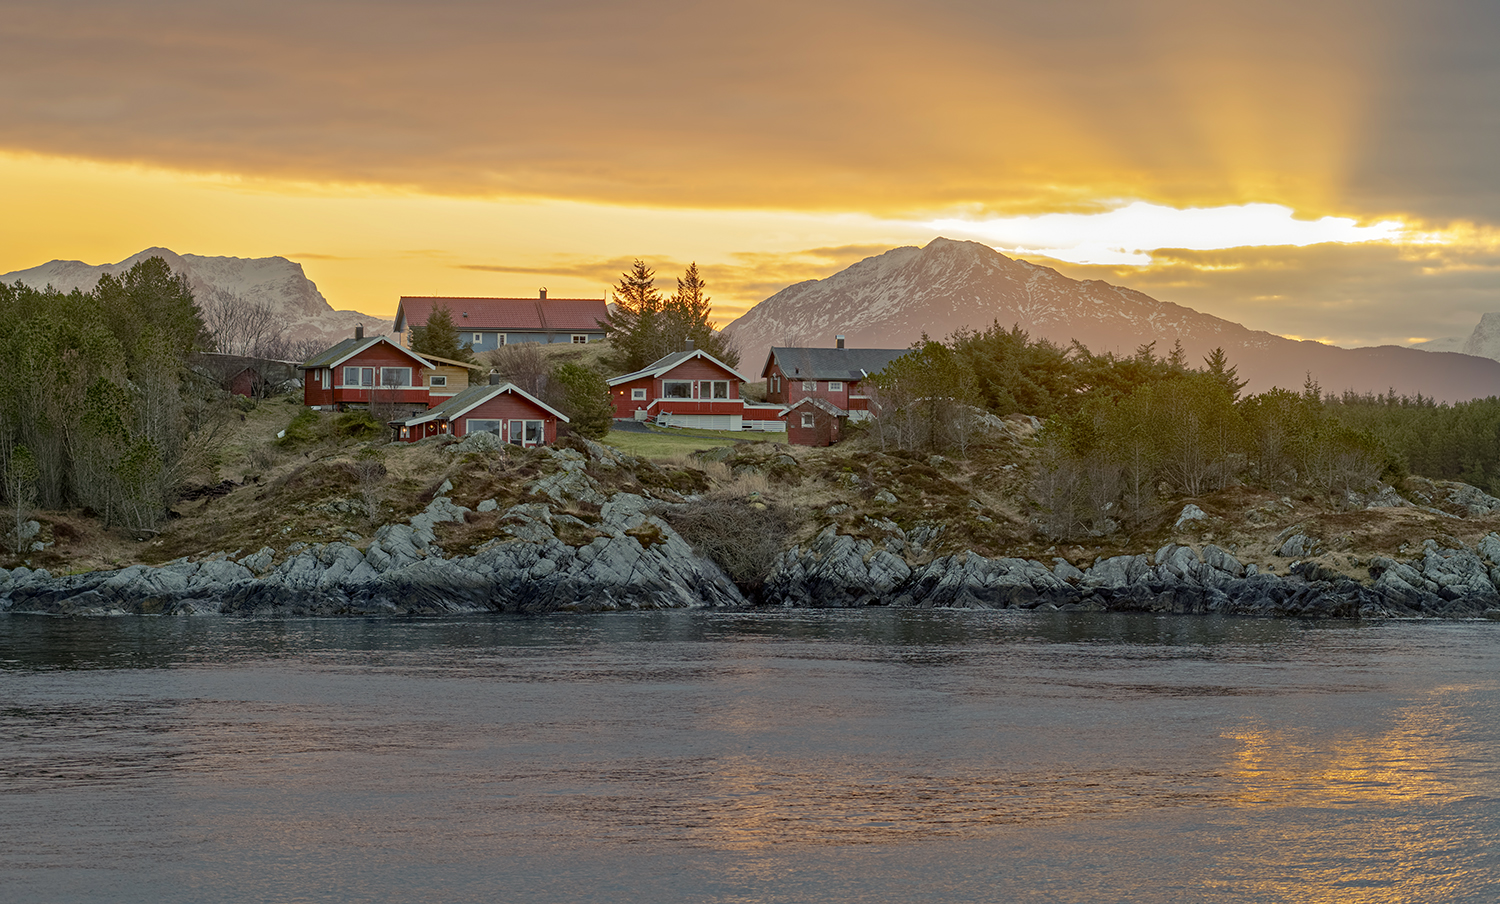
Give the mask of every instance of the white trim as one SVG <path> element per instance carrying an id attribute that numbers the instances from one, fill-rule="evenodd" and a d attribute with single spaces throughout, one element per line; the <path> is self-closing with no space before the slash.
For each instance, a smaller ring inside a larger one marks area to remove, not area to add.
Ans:
<path id="1" fill-rule="evenodd" d="M 589 336 L 586 334 L 571 334 L 571 340 L 572 344 L 588 344 L 589 340 Z"/>
<path id="2" fill-rule="evenodd" d="M 636 387 L 631 389 L 631 401 L 644 401 L 647 397 L 647 389 L 642 387 Z"/>
<path id="3" fill-rule="evenodd" d="M 828 381 L 828 391 L 833 392 L 840 392 L 844 391 L 844 383 L 841 381 Z"/>
<path id="4" fill-rule="evenodd" d="M 447 387 L 447 374 L 433 374 L 429 376 L 429 387 Z"/>

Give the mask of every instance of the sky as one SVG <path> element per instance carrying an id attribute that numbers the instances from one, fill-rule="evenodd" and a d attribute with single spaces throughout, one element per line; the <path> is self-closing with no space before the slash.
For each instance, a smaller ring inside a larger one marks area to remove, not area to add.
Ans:
<path id="1" fill-rule="evenodd" d="M 1491 2 L 1120 0 L 1015 0 L 655 2 L 440 0 L 423 2 L 28 0 L 4 4 L 0 32 L 0 273 L 60 258 L 109 263 L 154 245 L 197 255 L 284 256 L 299 262 L 334 307 L 390 316 L 401 295 L 602 296 L 635 257 L 653 265 L 665 290 L 691 261 L 700 265 L 722 324 L 791 282 L 827 276 L 868 255 L 940 236 L 976 240 L 1080 278 L 1101 278 L 1263 330 L 1343 345 L 1400 344 L 1468 333 L 1484 312 L 1500 311 L 1500 53 L 1500 6 Z"/>

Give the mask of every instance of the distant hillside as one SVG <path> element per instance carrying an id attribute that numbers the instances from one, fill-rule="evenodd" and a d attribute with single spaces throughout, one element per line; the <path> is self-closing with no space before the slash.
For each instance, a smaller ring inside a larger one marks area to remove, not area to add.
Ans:
<path id="1" fill-rule="evenodd" d="M 103 273 L 118 274 L 149 257 L 161 257 L 176 272 L 185 276 L 200 308 L 240 300 L 267 306 L 290 340 L 311 345 L 329 345 L 352 334 L 356 324 L 364 324 L 367 335 L 389 333 L 392 321 L 356 312 L 334 310 L 303 271 L 302 265 L 281 257 L 251 259 L 181 255 L 164 248 L 149 248 L 114 264 L 91 265 L 78 261 L 54 260 L 36 267 L 0 275 L 0 281 L 10 284 L 17 282 L 36 288 L 54 287 L 62 291 L 92 290 Z"/>
<path id="2" fill-rule="evenodd" d="M 1194 362 L 1221 346 L 1254 392 L 1276 386 L 1300 388 L 1308 372 L 1328 391 L 1382 392 L 1390 388 L 1452 401 L 1500 394 L 1500 362 L 1464 354 L 1430 352 L 1393 346 L 1348 349 L 1279 337 L 1099 280 L 1072 280 L 1053 269 L 1006 257 L 983 244 L 937 238 L 924 248 L 901 247 L 859 262 L 826 279 L 806 281 L 781 290 L 726 327 L 738 343 L 747 370 L 758 373 L 771 345 L 832 346 L 835 334 L 844 334 L 852 346 L 903 347 L 925 334 L 941 339 L 963 326 L 981 330 L 996 322 L 1007 328 L 1017 324 L 1033 336 L 1064 344 L 1076 339 L 1095 352 L 1133 353 L 1138 346 L 1154 341 L 1163 354 L 1179 339 Z"/>

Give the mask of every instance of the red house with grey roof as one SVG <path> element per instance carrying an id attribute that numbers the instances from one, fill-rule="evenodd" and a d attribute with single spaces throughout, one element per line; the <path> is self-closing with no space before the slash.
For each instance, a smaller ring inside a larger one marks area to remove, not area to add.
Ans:
<path id="1" fill-rule="evenodd" d="M 415 412 L 429 407 L 429 393 L 426 377 L 433 369 L 433 364 L 414 352 L 402 347 L 386 336 L 365 337 L 361 325 L 353 338 L 346 339 L 299 365 L 304 375 L 304 404 L 315 409 L 346 410 L 350 408 L 370 408 L 372 403 Z"/>
<path id="2" fill-rule="evenodd" d="M 753 430 L 778 431 L 786 429 L 779 405 L 754 403 L 741 398 L 740 391 L 743 376 L 705 351 L 692 348 L 669 354 L 638 371 L 607 380 L 616 418 L 654 421 L 657 425 L 722 430 Z"/>
<path id="3" fill-rule="evenodd" d="M 412 442 L 431 436 L 448 435 L 459 438 L 479 433 L 491 433 L 508 443 L 527 447 L 555 443 L 559 424 L 570 421 L 565 415 L 511 383 L 499 383 L 497 374 L 492 376 L 493 383 L 468 388 L 427 411 L 409 418 L 390 422 L 399 441 Z"/>
<path id="4" fill-rule="evenodd" d="M 410 347 L 413 328 L 425 326 L 433 310 L 440 306 L 446 307 L 458 332 L 459 341 L 470 346 L 476 353 L 493 350 L 504 345 L 532 342 L 545 343 L 585 343 L 601 341 L 606 337 L 600 322 L 606 319 L 607 309 L 604 299 L 549 298 L 543 288 L 536 298 L 458 297 L 402 296 L 395 317 L 394 328 L 403 346 Z"/>

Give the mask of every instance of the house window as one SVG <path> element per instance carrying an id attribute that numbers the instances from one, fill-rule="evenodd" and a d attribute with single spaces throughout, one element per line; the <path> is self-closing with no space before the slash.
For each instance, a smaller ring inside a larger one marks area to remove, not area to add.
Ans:
<path id="1" fill-rule="evenodd" d="M 571 337 L 572 344 L 587 344 L 590 338 L 585 334 L 576 334 Z"/>
<path id="2" fill-rule="evenodd" d="M 804 412 L 801 416 L 801 426 L 804 428 L 815 428 L 815 421 L 813 413 L 809 412 Z"/>
<path id="3" fill-rule="evenodd" d="M 344 368 L 343 387 L 370 387 L 374 385 L 374 367 L 345 366 Z"/>
<path id="4" fill-rule="evenodd" d="M 529 446 L 541 445 L 543 439 L 543 423 L 539 420 L 524 420 L 514 419 L 509 421 L 509 442 L 516 445 Z"/>
<path id="5" fill-rule="evenodd" d="M 406 387 L 411 385 L 411 368 L 405 367 L 381 367 L 380 385 L 387 387 Z"/>
<path id="6" fill-rule="evenodd" d="M 329 389 L 331 384 L 331 369 L 326 368 L 321 370 L 321 385 L 324 390 Z"/>
<path id="7" fill-rule="evenodd" d="M 496 335 L 496 342 L 497 346 L 503 346 L 507 344 L 507 339 L 506 334 L 501 333 Z"/>
<path id="8" fill-rule="evenodd" d="M 477 345 L 482 344 L 483 338 L 483 333 L 476 332 L 472 334 L 472 344 Z"/>
<path id="9" fill-rule="evenodd" d="M 429 385 L 432 387 L 447 387 L 447 375 L 439 375 L 435 374 L 429 377 Z"/>
<path id="10" fill-rule="evenodd" d="M 471 418 L 466 420 L 466 435 L 473 435 L 481 433 L 489 433 L 499 436 L 501 433 L 502 421 L 498 419 L 483 419 Z"/>
<path id="11" fill-rule="evenodd" d="M 816 392 L 817 388 L 817 384 L 816 381 L 803 381 L 801 385 L 802 392 Z"/>
<path id="12" fill-rule="evenodd" d="M 646 388 L 631 388 L 631 400 L 644 401 L 647 396 Z"/>
<path id="13" fill-rule="evenodd" d="M 844 388 L 844 384 L 840 381 L 830 381 L 828 384 L 828 390 L 831 392 L 841 392 Z"/>
<path id="14" fill-rule="evenodd" d="M 692 381 L 676 380 L 665 380 L 663 384 L 662 398 L 677 399 L 692 399 Z"/>
<path id="15" fill-rule="evenodd" d="M 781 379 L 780 374 L 772 374 L 770 381 L 770 391 L 774 393 L 779 393 L 781 388 Z"/>
<path id="16" fill-rule="evenodd" d="M 706 399 L 729 399 L 729 381 L 700 381 L 699 388 L 699 397 Z"/>

